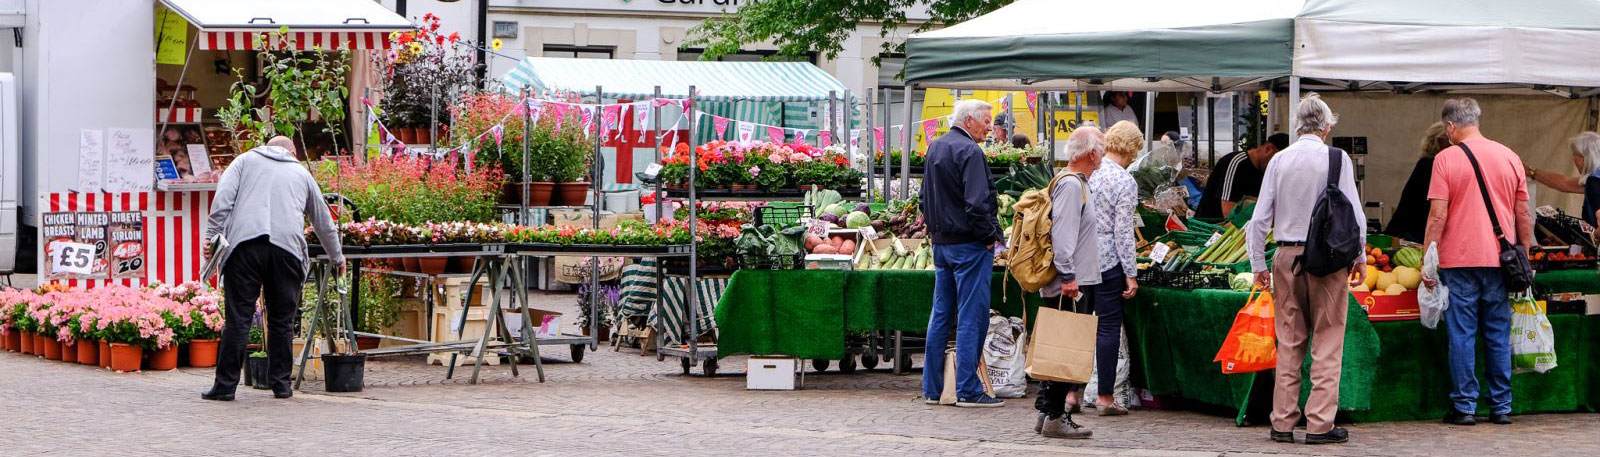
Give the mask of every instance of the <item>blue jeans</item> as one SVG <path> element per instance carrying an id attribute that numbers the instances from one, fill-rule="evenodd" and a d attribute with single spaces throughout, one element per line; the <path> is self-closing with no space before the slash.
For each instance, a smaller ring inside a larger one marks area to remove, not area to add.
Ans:
<path id="1" fill-rule="evenodd" d="M 1449 396 L 1457 412 L 1468 414 L 1475 413 L 1480 392 L 1475 373 L 1476 350 L 1476 337 L 1480 330 L 1485 339 L 1486 359 L 1485 375 L 1490 393 L 1491 413 L 1496 414 L 1509 414 L 1512 410 L 1512 357 L 1510 343 L 1511 314 L 1510 301 L 1502 276 L 1497 268 L 1441 268 L 1440 274 L 1443 284 L 1449 289 L 1448 308 L 1443 315 L 1448 341 L 1449 373 L 1454 387 Z"/>
<path id="2" fill-rule="evenodd" d="M 963 399 L 974 398 L 984 393 L 982 383 L 975 372 L 987 330 L 990 307 L 994 252 L 985 243 L 973 242 L 960 244 L 933 245 L 933 259 L 935 274 L 932 309 L 928 326 L 924 360 L 923 379 L 924 395 L 930 399 L 940 398 L 944 383 L 945 350 L 949 340 L 951 327 L 955 328 L 957 397 Z"/>

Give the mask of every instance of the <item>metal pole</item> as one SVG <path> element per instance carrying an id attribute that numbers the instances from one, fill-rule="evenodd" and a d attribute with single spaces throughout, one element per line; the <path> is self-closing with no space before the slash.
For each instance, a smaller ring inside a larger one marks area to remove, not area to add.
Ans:
<path id="1" fill-rule="evenodd" d="M 837 92 L 830 90 L 828 96 L 828 101 L 824 106 L 825 113 L 823 115 L 827 120 L 826 124 L 836 124 L 837 120 L 833 115 L 837 96 Z M 820 139 L 821 133 L 821 128 L 818 132 L 815 139 L 817 147 L 821 147 L 821 143 Z"/>
<path id="2" fill-rule="evenodd" d="M 892 103 L 893 97 L 892 90 L 886 89 L 880 93 L 883 120 L 884 150 L 885 160 L 883 166 L 883 195 L 886 202 L 891 199 L 891 191 L 892 181 L 891 166 L 892 144 L 888 142 L 890 130 L 892 129 Z M 873 131 L 873 148 L 877 148 L 877 132 Z"/>
<path id="3" fill-rule="evenodd" d="M 851 154 L 858 150 L 865 149 L 867 158 L 865 168 L 867 172 L 865 186 L 866 198 L 868 202 L 873 201 L 875 182 L 875 160 L 876 154 L 875 141 L 869 140 L 874 145 L 866 148 L 859 147 L 859 140 Z M 865 95 L 865 128 L 862 134 L 870 134 L 873 130 L 874 125 L 873 106 L 876 92 L 874 88 L 867 88 Z M 845 140 L 848 147 L 848 133 Z"/>
<path id="4" fill-rule="evenodd" d="M 1292 133 L 1296 131 L 1296 127 L 1294 117 L 1297 112 L 1300 101 L 1300 77 L 1291 75 L 1289 78 L 1289 93 L 1288 97 L 1289 103 L 1288 112 L 1287 131 Z"/>
<path id="5" fill-rule="evenodd" d="M 903 97 L 905 105 L 905 122 L 902 128 L 902 136 L 904 136 L 904 149 L 901 156 L 901 167 L 900 188 L 901 198 L 909 198 L 909 185 L 910 178 L 909 157 L 913 152 L 913 136 L 909 130 L 914 116 L 913 95 L 915 88 L 914 84 L 908 83 Z"/>
<path id="6" fill-rule="evenodd" d="M 600 227 L 600 206 L 602 202 L 601 187 L 604 165 L 602 150 L 603 137 L 606 133 L 604 128 L 603 107 L 603 86 L 597 85 L 595 93 L 596 105 L 591 118 L 597 120 L 595 127 L 595 139 L 593 150 L 591 173 L 592 199 L 592 228 L 598 231 Z M 589 324 L 591 338 L 589 342 L 591 351 L 597 349 L 597 342 L 601 337 L 599 330 L 599 307 L 601 306 L 599 284 L 600 270 L 599 257 L 590 257 Z"/>
<path id="7" fill-rule="evenodd" d="M 696 167 L 692 165 L 697 163 L 694 140 L 697 129 L 698 116 L 691 116 L 689 120 L 689 136 L 688 147 L 690 156 L 688 196 L 690 240 L 689 275 L 686 289 L 688 294 L 685 300 L 688 310 L 690 334 L 686 335 L 689 341 L 690 363 L 698 362 L 698 322 L 697 267 L 698 260 L 697 245 L 694 241 L 697 236 L 697 196 L 695 180 L 696 176 Z M 689 88 L 685 112 L 692 110 L 696 87 L 692 84 Z"/>
<path id="8" fill-rule="evenodd" d="M 832 141 L 840 142 L 844 142 L 844 148 L 850 158 L 850 163 L 852 168 L 858 166 L 855 151 L 851 149 L 848 140 L 848 132 L 851 125 L 852 112 L 854 106 L 851 102 L 850 93 L 847 89 L 843 94 L 841 101 L 840 118 L 840 122 L 834 124 L 834 131 L 832 135 Z"/>
<path id="9" fill-rule="evenodd" d="M 532 117 L 531 109 L 532 95 L 531 89 L 524 87 L 522 100 L 524 116 L 524 136 L 522 140 L 521 169 L 521 197 L 520 210 L 517 219 L 522 225 L 535 225 L 532 220 L 528 203 L 530 199 L 530 190 L 529 186 L 530 176 L 530 143 L 532 124 L 537 120 Z"/>
<path id="10" fill-rule="evenodd" d="M 650 133 L 653 139 L 650 143 L 654 148 L 657 163 L 661 161 L 660 152 L 661 143 L 660 128 L 660 113 L 658 108 L 655 104 L 655 100 L 661 98 L 661 86 L 655 86 L 651 102 L 647 104 L 652 119 Z M 656 181 L 655 190 L 654 207 L 657 220 L 651 221 L 651 224 L 658 223 L 663 216 L 661 212 L 663 205 L 662 183 L 658 176 Z"/>
<path id="11" fill-rule="evenodd" d="M 1154 140 L 1153 136 L 1154 134 L 1154 116 L 1155 100 L 1157 96 L 1158 92 L 1145 92 L 1146 96 L 1145 104 L 1144 127 L 1144 134 L 1146 141 L 1146 149 L 1152 148 Z"/>
<path id="12" fill-rule="evenodd" d="M 1056 92 L 1048 92 L 1041 102 L 1041 109 L 1047 121 L 1046 137 L 1044 139 L 1047 145 L 1047 168 L 1053 172 L 1056 165 L 1056 144 L 1055 137 L 1056 133 L 1055 122 Z"/>
<path id="13" fill-rule="evenodd" d="M 438 140 L 437 136 L 438 116 L 438 102 L 439 96 L 437 87 L 430 87 L 430 119 L 429 134 L 430 138 L 429 149 L 429 154 L 437 154 L 437 150 Z"/>
<path id="14" fill-rule="evenodd" d="M 1210 97 L 1208 93 L 1206 97 L 1207 107 L 1207 130 L 1206 134 L 1207 138 L 1208 160 L 1214 160 L 1215 156 L 1215 148 L 1216 144 L 1215 139 L 1216 104 L 1215 99 Z M 1196 159 L 1198 159 L 1198 154 L 1195 155 Z"/>

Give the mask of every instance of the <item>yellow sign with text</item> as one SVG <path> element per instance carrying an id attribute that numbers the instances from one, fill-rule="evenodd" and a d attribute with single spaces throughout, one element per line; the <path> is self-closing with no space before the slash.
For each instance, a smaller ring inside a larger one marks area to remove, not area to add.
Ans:
<path id="1" fill-rule="evenodd" d="M 157 42 L 156 64 L 182 65 L 185 61 L 188 44 L 187 40 L 188 22 L 181 16 L 162 6 L 157 4 L 155 18 L 155 35 Z"/>

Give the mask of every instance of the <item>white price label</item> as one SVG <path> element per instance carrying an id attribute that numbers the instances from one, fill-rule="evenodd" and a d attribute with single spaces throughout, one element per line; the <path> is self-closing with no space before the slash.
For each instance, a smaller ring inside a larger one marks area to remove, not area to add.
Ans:
<path id="1" fill-rule="evenodd" d="M 803 218 L 800 222 L 807 227 L 807 232 L 812 235 L 823 238 L 828 238 L 828 222 L 820 219 L 808 218 Z"/>
<path id="2" fill-rule="evenodd" d="M 51 263 L 51 271 L 57 273 L 92 274 L 95 263 L 95 245 L 89 244 L 60 241 L 51 244 L 49 255 Z"/>
<path id="3" fill-rule="evenodd" d="M 644 171 L 644 175 L 652 177 L 657 176 L 663 168 L 659 163 L 650 163 Z"/>
<path id="4" fill-rule="evenodd" d="M 1570 246 L 1568 254 L 1576 256 L 1582 254 L 1582 246 L 1574 244 Z"/>
<path id="5" fill-rule="evenodd" d="M 1222 232 L 1214 232 L 1214 234 L 1206 241 L 1205 246 L 1210 246 L 1219 241 L 1222 236 Z"/>
<path id="6" fill-rule="evenodd" d="M 878 239 L 879 235 L 876 231 L 872 226 L 868 225 L 869 226 L 863 226 L 858 229 L 862 240 L 870 241 Z"/>
<path id="7" fill-rule="evenodd" d="M 1158 243 L 1153 246 L 1150 256 L 1151 260 L 1155 263 L 1162 263 L 1170 252 L 1171 248 L 1164 243 Z"/>

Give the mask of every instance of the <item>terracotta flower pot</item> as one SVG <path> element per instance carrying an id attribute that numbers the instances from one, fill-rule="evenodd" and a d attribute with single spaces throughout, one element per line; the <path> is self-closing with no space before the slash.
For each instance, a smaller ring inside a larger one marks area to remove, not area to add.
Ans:
<path id="1" fill-rule="evenodd" d="M 529 182 L 529 196 L 527 204 L 530 206 L 549 206 L 551 202 L 555 183 L 551 182 Z"/>
<path id="2" fill-rule="evenodd" d="M 382 339 L 378 337 L 372 336 L 358 335 L 356 338 L 356 344 L 358 349 L 362 351 L 374 349 L 378 348 L 381 345 Z"/>
<path id="3" fill-rule="evenodd" d="M 143 355 L 143 351 L 141 347 L 120 343 L 110 343 L 110 350 L 111 354 L 109 367 L 113 370 L 119 372 L 134 372 L 139 371 Z"/>
<path id="4" fill-rule="evenodd" d="M 521 184 L 518 182 L 506 182 L 502 184 L 499 202 L 505 205 L 520 205 L 522 201 L 521 194 Z"/>
<path id="5" fill-rule="evenodd" d="M 36 340 L 35 336 L 33 332 L 19 332 L 19 342 L 18 346 L 20 351 L 24 354 L 31 355 L 35 353 L 34 344 Z"/>
<path id="6" fill-rule="evenodd" d="M 409 145 L 417 144 L 415 132 L 412 128 L 408 127 L 392 128 L 392 133 L 399 137 L 402 142 Z"/>
<path id="7" fill-rule="evenodd" d="M 148 363 L 148 368 L 154 371 L 166 371 L 176 369 L 178 360 L 178 345 L 169 345 L 156 350 L 152 353 Z"/>
<path id="8" fill-rule="evenodd" d="M 99 342 L 91 340 L 85 340 L 78 343 L 77 348 L 77 362 L 81 364 L 90 365 L 95 365 L 99 364 Z"/>
<path id="9" fill-rule="evenodd" d="M 407 257 L 402 259 L 403 267 L 403 271 L 410 272 L 421 272 L 418 259 L 411 257 Z"/>
<path id="10" fill-rule="evenodd" d="M 193 340 L 189 344 L 188 364 L 193 367 L 200 368 L 212 367 L 216 365 L 219 339 L 203 339 L 201 340 Z"/>
<path id="11" fill-rule="evenodd" d="M 4 334 L 5 350 L 13 352 L 21 351 L 21 332 L 16 330 L 10 330 Z"/>
<path id="12" fill-rule="evenodd" d="M 385 260 L 385 267 L 393 271 L 404 271 L 404 263 L 403 259 L 397 258 L 389 258 Z"/>
<path id="13" fill-rule="evenodd" d="M 112 354 L 111 347 L 109 341 L 101 340 L 98 344 L 98 357 L 97 357 L 99 366 L 106 368 L 111 368 Z"/>
<path id="14" fill-rule="evenodd" d="M 589 194 L 589 182 L 564 182 L 555 184 L 561 205 L 572 206 L 579 206 L 584 204 Z"/>
<path id="15" fill-rule="evenodd" d="M 445 257 L 425 257 L 418 259 L 420 270 L 423 274 L 434 275 L 443 274 L 446 270 L 449 263 L 449 258 Z"/>
<path id="16" fill-rule="evenodd" d="M 43 346 L 41 352 L 44 357 L 49 360 L 62 360 L 61 343 L 53 338 L 45 337 L 42 333 L 35 345 Z"/>
<path id="17" fill-rule="evenodd" d="M 414 132 L 413 134 L 417 142 L 416 144 L 431 144 L 432 140 L 432 132 L 429 127 L 422 126 L 412 128 Z"/>
<path id="18" fill-rule="evenodd" d="M 76 363 L 78 351 L 79 342 L 75 340 L 70 343 L 61 343 L 61 356 L 60 360 L 67 363 Z"/>

